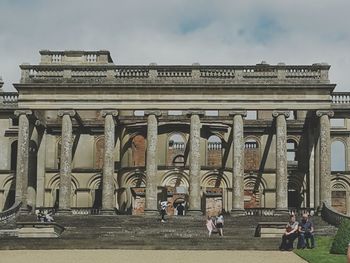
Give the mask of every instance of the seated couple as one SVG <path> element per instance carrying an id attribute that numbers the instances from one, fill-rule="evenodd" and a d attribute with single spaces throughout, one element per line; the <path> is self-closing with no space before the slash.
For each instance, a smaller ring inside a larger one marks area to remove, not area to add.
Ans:
<path id="1" fill-rule="evenodd" d="M 304 249 L 305 247 L 313 249 L 315 245 L 313 232 L 314 231 L 313 223 L 309 219 L 309 214 L 303 214 L 302 219 L 299 224 L 296 220 L 295 215 L 290 215 L 290 219 L 286 227 L 286 229 L 282 237 L 282 241 L 279 249 L 284 250 L 291 251 L 293 248 L 293 243 L 296 238 L 298 238 L 297 248 L 301 248 Z M 309 240 L 312 242 L 310 247 Z"/>

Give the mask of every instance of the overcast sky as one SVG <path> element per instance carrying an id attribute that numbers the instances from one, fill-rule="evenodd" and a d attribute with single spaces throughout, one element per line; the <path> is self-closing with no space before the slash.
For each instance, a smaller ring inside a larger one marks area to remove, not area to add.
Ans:
<path id="1" fill-rule="evenodd" d="M 336 91 L 350 91 L 350 0 L 344 0 L 272 0 L 268 1 L 232 0 L 176 0 L 109 0 L 90 1 L 86 0 L 0 0 L 0 75 L 6 83 L 6 89 L 10 88 L 12 83 L 19 81 L 20 73 L 18 65 L 24 62 L 35 64 L 39 62 L 38 50 L 42 49 L 59 50 L 74 49 L 97 50 L 105 49 L 109 50 L 116 64 L 147 64 L 154 62 L 161 64 L 191 64 L 195 62 L 202 64 L 256 64 L 263 60 L 270 64 L 281 62 L 288 64 L 307 64 L 326 62 L 332 65 L 330 76 L 331 82 L 338 84 Z"/>

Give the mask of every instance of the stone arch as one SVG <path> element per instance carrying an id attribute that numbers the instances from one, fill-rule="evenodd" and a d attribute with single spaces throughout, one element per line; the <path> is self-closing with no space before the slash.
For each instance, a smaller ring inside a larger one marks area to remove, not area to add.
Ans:
<path id="1" fill-rule="evenodd" d="M 137 167 L 141 167 L 145 166 L 146 152 L 146 141 L 145 136 L 139 133 L 137 133 L 132 137 L 130 138 L 132 151 L 132 166 Z"/>
<path id="2" fill-rule="evenodd" d="M 162 191 L 157 195 L 158 201 L 167 200 L 171 204 L 167 208 L 167 215 L 177 215 L 179 209 L 183 207 L 186 208 L 187 204 L 187 195 L 189 187 L 189 178 L 188 174 L 182 171 L 176 169 L 167 172 L 162 176 L 161 187 Z M 183 216 L 183 209 L 181 213 Z M 178 207 L 179 204 L 182 207 Z"/>
<path id="3" fill-rule="evenodd" d="M 260 155 L 261 143 L 259 138 L 255 136 L 248 136 L 245 138 L 244 149 L 244 167 L 245 171 L 256 171 L 259 169 L 260 165 Z"/>
<path id="4" fill-rule="evenodd" d="M 201 181 L 201 185 L 203 190 L 202 201 L 202 209 L 207 216 L 216 216 L 220 214 L 224 210 L 229 210 L 228 203 L 228 194 L 229 180 L 226 175 L 222 172 L 217 171 L 217 172 L 210 171 L 202 176 Z"/>
<path id="5" fill-rule="evenodd" d="M 185 166 L 185 158 L 186 138 L 184 134 L 180 132 L 173 132 L 167 135 L 167 143 L 166 145 L 167 149 L 166 151 L 167 153 L 167 165 L 170 166 Z"/>
<path id="6" fill-rule="evenodd" d="M 88 189 L 90 189 L 90 196 L 91 200 L 92 208 L 98 209 L 102 208 L 102 174 L 98 173 L 100 174 L 96 174 L 89 180 L 88 185 Z"/>
<path id="7" fill-rule="evenodd" d="M 346 165 L 346 150 L 347 146 L 346 141 L 340 138 L 334 138 L 332 139 L 331 148 L 331 171 L 345 171 Z"/>
<path id="8" fill-rule="evenodd" d="M 189 186 L 189 175 L 186 173 L 182 171 L 172 170 L 174 171 L 170 171 L 164 174 L 161 182 L 161 186 L 173 186 L 171 187 L 183 186 L 188 188 Z"/>
<path id="9" fill-rule="evenodd" d="M 145 201 L 145 196 L 146 176 L 144 172 L 137 170 L 135 170 L 124 174 L 121 178 L 121 183 L 120 181 L 121 188 L 119 188 L 117 192 L 118 208 L 121 213 L 128 214 L 139 215 L 144 213 Z"/>
<path id="10" fill-rule="evenodd" d="M 4 211 L 12 207 L 13 204 L 14 206 L 15 200 L 15 177 L 12 175 L 5 177 L 5 179 L 2 187 L 3 193 L 3 198 L 4 198 L 2 206 L 2 210 Z"/>
<path id="11" fill-rule="evenodd" d="M 214 135 L 209 136 L 207 140 L 207 164 L 208 166 L 221 167 L 222 165 L 222 155 L 223 149 L 222 144 L 223 146 L 222 140 L 218 135 L 214 134 Z"/>
<path id="12" fill-rule="evenodd" d="M 246 174 L 244 178 L 244 207 L 245 209 L 254 208 L 265 207 L 265 196 L 266 181 L 262 178 L 255 174 Z"/>
<path id="13" fill-rule="evenodd" d="M 49 181 L 47 185 L 47 188 L 51 190 L 50 199 L 48 203 L 51 204 L 48 206 L 57 207 L 58 207 L 59 194 L 59 190 L 60 174 L 55 174 Z M 71 177 L 72 178 L 71 183 L 71 207 L 75 207 L 77 203 L 77 199 L 76 190 L 80 188 L 79 182 L 75 177 L 73 174 Z"/>
<path id="14" fill-rule="evenodd" d="M 104 135 L 103 135 L 96 137 L 94 143 L 94 167 L 97 169 L 102 169 L 104 164 Z"/>
<path id="15" fill-rule="evenodd" d="M 338 212 L 349 215 L 350 213 L 350 202 L 349 198 L 350 184 L 350 179 L 345 175 L 337 175 L 336 177 L 331 180 L 331 203 L 332 207 L 338 211 Z"/>
<path id="16" fill-rule="evenodd" d="M 230 182 L 229 184 L 230 181 L 226 174 L 222 172 L 218 172 L 210 171 L 202 175 L 201 180 L 201 186 L 204 187 L 214 187 L 229 188 Z"/>

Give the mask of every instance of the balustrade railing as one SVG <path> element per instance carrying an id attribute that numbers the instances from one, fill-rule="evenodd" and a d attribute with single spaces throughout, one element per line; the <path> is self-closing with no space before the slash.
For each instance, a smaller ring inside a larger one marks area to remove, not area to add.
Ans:
<path id="1" fill-rule="evenodd" d="M 21 206 L 22 203 L 15 203 L 12 207 L 7 210 L 6 210 L 2 212 L 0 212 L 0 222 L 3 221 L 7 220 L 14 217 L 19 210 Z"/>
<path id="2" fill-rule="evenodd" d="M 245 211 L 246 215 L 249 216 L 274 216 L 275 214 L 275 209 L 273 208 L 246 208 Z"/>
<path id="3" fill-rule="evenodd" d="M 344 219 L 350 220 L 350 217 L 343 214 L 330 207 L 328 207 L 324 202 L 321 211 L 321 216 L 323 220 L 332 225 L 338 227 Z"/>
<path id="4" fill-rule="evenodd" d="M 100 213 L 100 209 L 96 208 L 86 207 L 77 207 L 75 208 L 71 208 L 73 216 L 74 215 L 99 215 Z"/>
<path id="5" fill-rule="evenodd" d="M 332 103 L 337 104 L 350 104 L 350 92 L 333 92 L 331 95 L 331 97 Z"/>
<path id="6" fill-rule="evenodd" d="M 123 66 L 111 64 L 98 64 L 98 55 L 96 58 L 93 54 L 85 56 L 88 63 L 84 64 L 65 64 L 62 57 L 61 59 L 58 54 L 51 58 L 50 63 L 45 63 L 38 65 L 21 65 L 22 73 L 22 81 L 38 80 L 39 81 L 46 78 L 53 80 L 68 79 L 80 78 L 84 77 L 89 78 L 93 77 L 111 80 L 116 79 L 162 79 L 166 78 L 183 79 L 219 79 L 226 80 L 224 79 L 253 80 L 273 79 L 284 80 L 292 79 L 311 80 L 323 80 L 328 82 L 328 74 L 329 66 L 325 65 L 299 66 L 272 65 L 240 66 L 207 66 L 203 65 L 181 66 L 171 66 L 153 65 L 145 66 L 141 65 L 129 66 Z"/>
<path id="7" fill-rule="evenodd" d="M 18 93 L 16 92 L 2 92 L 1 94 L 0 92 L 0 97 L 2 97 L 2 103 L 5 104 L 16 104 L 18 100 Z"/>

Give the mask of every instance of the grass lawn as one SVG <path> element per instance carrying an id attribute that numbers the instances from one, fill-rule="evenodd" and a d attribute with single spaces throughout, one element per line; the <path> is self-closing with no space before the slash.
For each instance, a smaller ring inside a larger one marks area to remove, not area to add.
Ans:
<path id="1" fill-rule="evenodd" d="M 346 255 L 340 255 L 330 254 L 329 251 L 332 244 L 333 238 L 334 237 L 325 237 L 321 236 L 323 237 L 317 237 L 316 240 L 316 248 L 312 249 L 296 250 L 294 250 L 295 253 L 307 261 L 313 263 L 342 263 L 347 262 Z"/>

